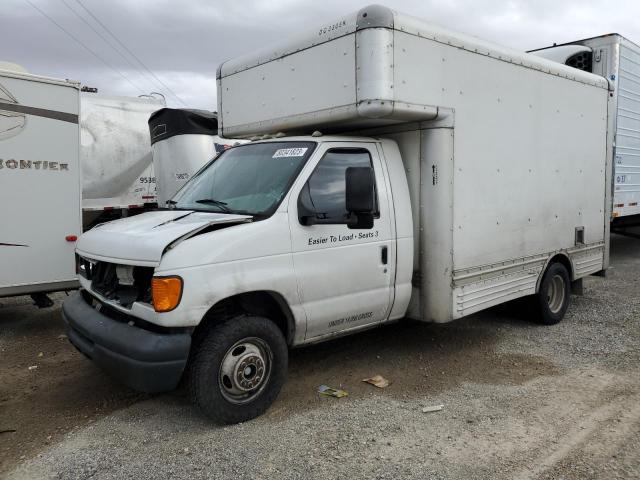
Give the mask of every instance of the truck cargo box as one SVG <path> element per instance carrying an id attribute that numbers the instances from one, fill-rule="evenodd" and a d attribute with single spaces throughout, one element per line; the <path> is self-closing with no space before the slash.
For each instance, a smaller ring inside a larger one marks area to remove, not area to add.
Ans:
<path id="1" fill-rule="evenodd" d="M 538 290 L 539 276 L 556 251 L 570 259 L 572 280 L 605 269 L 608 264 L 608 218 L 610 206 L 609 171 L 611 156 L 609 85 L 607 79 L 554 62 L 476 39 L 379 6 L 372 6 L 284 43 L 222 64 L 218 71 L 219 120 L 224 136 L 245 136 L 321 132 L 355 132 L 396 139 L 402 154 L 411 194 L 414 229 L 415 298 L 422 301 L 414 316 L 443 322 Z"/>

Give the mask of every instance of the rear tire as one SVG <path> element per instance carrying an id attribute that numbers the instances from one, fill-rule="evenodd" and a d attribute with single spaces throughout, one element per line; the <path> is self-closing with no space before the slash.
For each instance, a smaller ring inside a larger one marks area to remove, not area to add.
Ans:
<path id="1" fill-rule="evenodd" d="M 208 417 L 218 423 L 230 424 L 250 420 L 264 413 L 276 398 L 285 381 L 288 362 L 288 349 L 284 336 L 278 327 L 267 318 L 247 315 L 239 315 L 212 326 L 197 346 L 190 366 L 189 377 L 189 389 L 192 401 Z"/>
<path id="2" fill-rule="evenodd" d="M 546 325 L 553 325 L 559 323 L 563 318 L 569 305 L 570 299 L 570 279 L 569 274 L 565 266 L 560 263 L 554 263 L 549 266 L 542 279 L 538 293 L 534 296 L 533 301 L 536 322 Z"/>

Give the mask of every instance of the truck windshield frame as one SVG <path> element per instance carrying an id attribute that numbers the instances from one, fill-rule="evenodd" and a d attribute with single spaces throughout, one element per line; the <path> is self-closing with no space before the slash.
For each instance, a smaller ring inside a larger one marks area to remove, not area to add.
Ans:
<path id="1" fill-rule="evenodd" d="M 277 141 L 275 142 L 257 142 L 240 145 L 224 151 L 202 168 L 180 189 L 169 203 L 172 209 L 203 211 L 221 213 L 244 214 L 267 219 L 276 211 L 318 145 L 314 141 Z"/>

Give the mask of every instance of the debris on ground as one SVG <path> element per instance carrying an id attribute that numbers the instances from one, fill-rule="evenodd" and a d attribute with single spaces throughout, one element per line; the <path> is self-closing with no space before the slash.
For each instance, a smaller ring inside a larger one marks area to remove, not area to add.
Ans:
<path id="1" fill-rule="evenodd" d="M 37 365 L 31 365 L 33 366 L 29 366 L 28 369 L 29 370 L 31 371 L 36 369 L 38 368 Z"/>
<path id="2" fill-rule="evenodd" d="M 332 396 L 330 397 L 340 398 L 348 396 L 348 392 L 345 391 L 340 389 L 336 389 L 329 387 L 326 385 L 320 385 L 317 390 L 319 394 L 326 396 Z"/>
<path id="3" fill-rule="evenodd" d="M 444 405 L 433 405 L 435 406 L 431 406 L 423 407 L 422 410 L 423 413 L 427 413 L 439 411 L 443 409 L 444 407 Z"/>
<path id="4" fill-rule="evenodd" d="M 372 377 L 361 380 L 364 382 L 375 386 L 379 388 L 385 388 L 390 385 L 390 383 L 387 379 L 382 376 L 378 374 Z"/>

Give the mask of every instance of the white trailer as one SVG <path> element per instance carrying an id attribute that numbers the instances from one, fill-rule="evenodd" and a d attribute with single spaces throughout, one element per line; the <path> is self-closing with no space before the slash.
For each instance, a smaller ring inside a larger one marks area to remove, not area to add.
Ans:
<path id="1" fill-rule="evenodd" d="M 0 70 L 0 203 L 3 207 L 0 216 L 0 297 L 67 289 L 77 286 L 75 267 L 73 261 L 76 238 L 82 233 L 79 137 L 80 85 L 76 82 L 40 77 L 16 70 Z"/>
<path id="2" fill-rule="evenodd" d="M 218 111 L 222 136 L 255 138 L 253 142 L 228 149 L 194 176 L 173 199 L 172 209 L 108 223 L 84 234 L 77 244 L 82 290 L 62 305 L 70 341 L 103 368 L 134 388 L 153 392 L 175 388 L 188 365 L 192 399 L 211 419 L 233 423 L 259 415 L 272 403 L 285 379 L 287 348 L 316 342 L 405 318 L 444 323 L 525 296 L 536 320 L 546 324 L 559 323 L 568 308 L 571 286 L 607 268 L 611 152 L 609 83 L 601 77 L 457 33 L 380 6 L 371 6 L 270 48 L 224 63 L 218 70 Z"/>
<path id="3" fill-rule="evenodd" d="M 141 209 L 150 204 L 156 204 L 156 180 L 147 125 L 147 121 L 153 112 L 165 106 L 164 99 L 146 96 L 137 98 L 106 95 L 82 92 L 80 118 L 83 207 L 85 229 L 106 216 L 129 214 L 128 210 Z"/>
<path id="4" fill-rule="evenodd" d="M 613 190 L 612 203 L 612 219 L 614 226 L 619 227 L 640 225 L 640 46 L 618 34 L 609 34 L 534 50 L 529 53 L 608 78 L 613 87 L 612 95 L 613 123 L 614 133 L 612 186 Z"/>
<path id="5" fill-rule="evenodd" d="M 153 98 L 131 98 L 107 96 L 81 92 L 78 83 L 32 75 L 17 65 L 1 64 L 6 70 L 0 70 L 0 199 L 6 207 L 0 215 L 0 297 L 31 294 L 39 307 L 52 305 L 45 292 L 77 288 L 74 255 L 75 241 L 83 230 L 104 219 L 129 214 L 130 210 L 156 204 L 155 181 L 147 123 L 150 113 L 164 106 L 164 100 Z"/>
<path id="6" fill-rule="evenodd" d="M 154 168 L 161 174 L 157 178 L 157 202 L 159 206 L 164 206 L 192 176 L 204 165 L 226 149 L 246 141 L 240 140 L 224 139 L 218 135 L 217 113 L 200 110 L 163 108 L 153 113 L 148 121 L 152 150 Z"/>

